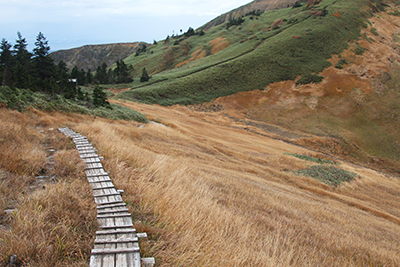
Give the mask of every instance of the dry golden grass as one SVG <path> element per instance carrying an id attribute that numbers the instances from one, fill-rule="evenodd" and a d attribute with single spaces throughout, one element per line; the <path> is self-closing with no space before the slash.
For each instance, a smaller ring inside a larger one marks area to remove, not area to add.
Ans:
<path id="1" fill-rule="evenodd" d="M 58 125 L 72 122 L 80 117 L 69 116 L 58 114 L 51 115 L 32 110 L 24 114 L 16 112 L 0 109 L 0 190 L 1 194 L 0 203 L 0 266 L 9 266 L 10 257 L 16 254 L 18 266 L 87 266 L 96 228 L 96 211 L 90 187 L 84 178 L 84 165 L 81 160 L 71 141 L 54 129 Z M 55 175 L 59 183 L 49 183 L 38 188 L 35 175 Z M 46 145 L 55 149 L 54 160 L 54 167 L 47 159 Z M 14 210 L 12 214 L 5 215 L 5 209 Z"/>
<path id="2" fill-rule="evenodd" d="M 310 163 L 284 154 L 289 153 L 309 154 L 313 152 L 299 147 L 251 133 L 237 127 L 247 127 L 229 120 L 220 113 L 198 113 L 183 107 L 164 107 L 127 103 L 125 104 L 168 126 L 151 123 L 141 128 L 137 123 L 98 121 L 77 123 L 74 129 L 81 132 L 92 140 L 105 158 L 105 167 L 115 181 L 117 187 L 125 190 L 125 199 L 134 215 L 136 229 L 149 232 L 149 240 L 143 241 L 141 250 L 147 256 L 156 256 L 157 266 L 380 266 L 399 266 L 400 259 L 400 183 L 398 178 L 386 176 L 375 171 L 343 162 L 339 167 L 358 174 L 361 178 L 334 188 L 307 177 L 296 176 L 287 171 L 306 167 Z"/>
<path id="3" fill-rule="evenodd" d="M 142 256 L 154 256 L 158 266 L 396 266 L 400 263 L 400 183 L 398 178 L 382 174 L 370 169 L 341 162 L 340 168 L 356 173 L 361 177 L 335 188 L 306 177 L 296 176 L 287 171 L 305 168 L 312 164 L 284 153 L 312 154 L 312 151 L 244 130 L 247 126 L 231 120 L 222 113 L 208 113 L 196 112 L 184 107 L 164 107 L 125 103 L 165 125 L 151 123 L 143 126 L 137 122 L 115 121 L 63 114 L 47 114 L 34 111 L 23 114 L 0 110 L 10 126 L 14 120 L 16 133 L 23 133 L 15 139 L 31 138 L 29 143 L 39 144 L 30 148 L 45 154 L 42 142 L 52 143 L 59 150 L 55 155 L 55 173 L 60 179 L 59 183 L 46 185 L 46 189 L 33 191 L 26 188 L 32 176 L 26 171 L 25 177 L 2 164 L 1 185 L 2 192 L 12 184 L 18 186 L 7 194 L 5 203 L 11 203 L 19 209 L 13 215 L 8 229 L 0 229 L 0 266 L 6 266 L 10 256 L 16 253 L 20 262 L 28 266 L 86 266 L 95 228 L 95 210 L 90 190 L 83 178 L 78 156 L 69 141 L 54 131 L 48 131 L 48 127 L 68 126 L 88 137 L 105 158 L 104 165 L 118 189 L 125 189 L 124 198 L 133 215 L 136 229 L 149 233 L 149 238 L 140 242 Z M 13 142 L 2 135 L 4 146 Z M 38 135 L 35 127 L 47 130 Z"/>

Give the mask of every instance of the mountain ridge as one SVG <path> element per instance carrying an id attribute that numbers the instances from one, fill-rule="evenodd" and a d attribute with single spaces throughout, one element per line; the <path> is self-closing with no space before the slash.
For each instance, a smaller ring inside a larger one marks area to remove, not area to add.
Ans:
<path id="1" fill-rule="evenodd" d="M 50 55 L 54 60 L 56 64 L 62 60 L 66 63 L 68 69 L 72 69 L 75 65 L 80 69 L 95 71 L 97 67 L 104 63 L 110 66 L 116 62 L 117 60 L 121 60 L 125 58 L 136 51 L 139 45 L 146 43 L 142 42 L 135 42 L 129 43 L 114 43 L 108 44 L 86 45 L 80 47 L 52 52 Z"/>

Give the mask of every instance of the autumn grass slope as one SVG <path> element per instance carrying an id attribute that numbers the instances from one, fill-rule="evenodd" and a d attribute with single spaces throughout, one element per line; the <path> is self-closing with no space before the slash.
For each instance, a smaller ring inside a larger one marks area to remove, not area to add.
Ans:
<path id="1" fill-rule="evenodd" d="M 54 131 L 56 127 L 67 126 L 87 136 L 104 158 L 103 164 L 117 187 L 125 192 L 123 197 L 131 213 L 137 232 L 148 232 L 149 238 L 140 240 L 142 257 L 156 257 L 156 266 L 398 266 L 400 262 L 399 254 L 400 226 L 400 178 L 341 161 L 329 155 L 324 155 L 249 131 L 255 128 L 227 117 L 222 113 L 203 113 L 183 106 L 166 107 L 120 102 L 119 104 L 139 110 L 155 123 L 144 124 L 132 121 L 116 121 L 73 114 L 45 113 L 32 109 L 23 113 L 1 109 L 0 113 L 2 121 L 1 130 L 1 211 L 15 209 L 12 213 L 2 215 L 0 233 L 0 266 L 8 266 L 12 255 L 17 255 L 17 264 L 24 266 L 87 266 L 96 228 L 94 201 L 83 173 L 84 167 L 71 141 Z M 335 183 L 331 185 L 299 171 L 321 166 Z M 57 175 L 57 182 L 37 188 L 34 176 L 44 172 Z M 54 170 L 48 168 L 46 146 L 55 147 Z M 352 174 L 352 178 L 341 181 L 342 173 Z M 341 172 L 339 176 L 330 170 L 331 165 Z"/>
<path id="2" fill-rule="evenodd" d="M 308 176 L 297 174 L 293 172 L 321 164 L 294 157 L 288 153 L 311 155 L 315 152 L 246 131 L 246 125 L 228 119 L 221 114 L 196 112 L 184 107 L 165 107 L 126 103 L 129 107 L 141 110 L 150 118 L 159 122 L 140 127 L 131 123 L 119 122 L 111 124 L 99 120 L 88 124 L 79 124 L 74 128 L 90 138 L 105 157 L 105 167 L 115 180 L 116 187 L 126 190 L 125 199 L 135 219 L 135 227 L 148 233 L 150 239 L 141 241 L 142 252 L 146 255 L 156 257 L 157 266 L 395 266 L 399 264 L 399 244 L 400 216 L 399 195 L 400 185 L 399 178 L 382 174 L 364 167 L 351 165 L 340 161 L 334 168 L 355 175 L 350 179 L 334 185 L 330 185 Z M 340 176 L 331 175 L 337 182 Z"/>

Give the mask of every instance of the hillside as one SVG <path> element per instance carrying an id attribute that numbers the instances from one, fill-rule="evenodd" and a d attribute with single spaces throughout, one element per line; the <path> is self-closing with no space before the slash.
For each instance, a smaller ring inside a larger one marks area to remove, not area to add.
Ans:
<path id="1" fill-rule="evenodd" d="M 398 113 L 400 90 L 398 84 L 399 70 L 398 47 L 400 26 L 398 5 L 393 1 L 310 1 L 300 6 L 265 12 L 256 18 L 245 17 L 242 25 L 229 27 L 225 24 L 214 27 L 201 36 L 179 37 L 162 44 L 154 45 L 148 49 L 153 53 L 124 59 L 135 67 L 133 74 L 139 76 L 144 66 L 153 76 L 149 83 L 135 82 L 124 86 L 132 89 L 116 95 L 121 99 L 166 105 L 212 102 L 195 108 L 208 111 L 231 110 L 238 121 L 245 121 L 250 124 L 270 124 L 291 131 L 315 135 L 319 138 L 306 138 L 290 141 L 345 158 L 352 161 L 398 173 L 400 168 L 400 133 L 397 126 L 400 122 Z"/>
<path id="2" fill-rule="evenodd" d="M 307 2 L 307 0 L 300 1 L 298 0 L 256 0 L 249 3 L 219 16 L 202 26 L 203 29 L 207 30 L 211 29 L 211 28 L 238 18 L 244 16 L 249 13 L 255 11 L 264 12 L 276 9 L 280 9 L 293 6 L 296 3 L 303 2 Z"/>
<path id="3" fill-rule="evenodd" d="M 123 59 L 135 52 L 137 47 L 142 43 L 140 42 L 135 42 L 131 43 L 121 43 L 111 44 L 91 45 L 87 45 L 77 48 L 56 51 L 51 53 L 51 56 L 54 60 L 56 64 L 62 59 L 66 64 L 68 69 L 71 69 L 75 66 L 77 66 L 79 70 L 83 68 L 86 72 L 89 68 L 92 72 L 93 71 L 104 62 L 109 66 L 113 64 L 118 60 Z"/>

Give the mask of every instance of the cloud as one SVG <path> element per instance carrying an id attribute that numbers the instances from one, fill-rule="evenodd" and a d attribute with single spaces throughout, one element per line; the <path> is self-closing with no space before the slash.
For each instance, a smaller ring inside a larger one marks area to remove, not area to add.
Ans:
<path id="1" fill-rule="evenodd" d="M 16 40 L 16 32 L 20 31 L 30 44 L 34 43 L 35 37 L 39 31 L 43 32 L 55 49 L 70 47 L 71 39 L 76 46 L 81 39 L 81 44 L 135 41 L 145 41 L 150 42 L 154 39 L 158 40 L 172 34 L 172 30 L 186 29 L 190 26 L 194 28 L 198 27 L 219 15 L 247 3 L 247 0 L 220 0 L 216 1 L 208 0 L 201 1 L 197 0 L 162 0 L 113 0 L 27 0 L 0 0 L 0 5 L 2 12 L 0 19 L 0 27 L 2 31 L 2 37 L 12 41 Z"/>

